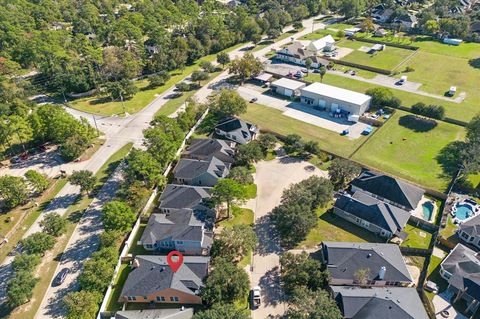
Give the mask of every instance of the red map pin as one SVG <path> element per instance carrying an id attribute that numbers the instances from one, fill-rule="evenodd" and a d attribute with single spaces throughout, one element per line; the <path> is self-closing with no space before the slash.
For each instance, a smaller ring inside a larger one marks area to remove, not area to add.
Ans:
<path id="1" fill-rule="evenodd" d="M 183 255 L 178 251 L 171 251 L 167 256 L 167 262 L 172 270 L 174 271 L 172 272 L 177 272 L 180 267 L 182 266 L 183 262 Z M 177 257 L 175 261 L 173 258 L 175 256 Z"/>

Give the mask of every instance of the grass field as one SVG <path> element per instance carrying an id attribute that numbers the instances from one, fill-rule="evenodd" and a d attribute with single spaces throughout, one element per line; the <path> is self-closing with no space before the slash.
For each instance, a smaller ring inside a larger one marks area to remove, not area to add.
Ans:
<path id="1" fill-rule="evenodd" d="M 468 122 L 472 117 L 480 112 L 478 105 L 469 101 L 469 99 L 459 104 L 417 94 L 395 89 L 390 89 L 394 94 L 397 97 L 402 101 L 402 105 L 406 107 L 410 107 L 418 102 L 423 102 L 426 104 L 432 104 L 441 105 L 445 107 L 446 116 L 455 119 Z M 326 74 L 323 79 L 323 83 L 363 93 L 369 88 L 382 87 L 378 85 L 357 80 L 354 78 L 347 78 L 342 76 L 331 74 Z M 320 75 L 311 72 L 304 80 L 311 82 L 320 82 Z"/>
<path id="2" fill-rule="evenodd" d="M 235 225 L 250 225 L 254 223 L 254 214 L 252 210 L 235 206 L 232 207 L 232 212 L 233 218 L 228 220 L 227 218 L 219 223 L 219 226 L 224 227 L 232 227 Z"/>
<path id="3" fill-rule="evenodd" d="M 375 44 L 370 43 L 345 39 L 338 43 L 338 47 L 343 47 L 355 50 L 341 59 L 343 61 L 354 63 L 387 70 L 392 70 L 414 53 L 414 51 L 393 47 L 387 47 L 384 51 L 380 51 L 372 54 L 358 50 L 361 46 L 371 47 Z"/>
<path id="4" fill-rule="evenodd" d="M 445 189 L 451 179 L 442 177 L 442 169 L 436 158 L 440 151 L 452 141 L 463 139 L 465 132 L 462 127 L 439 121 L 437 126 L 428 131 L 424 131 L 425 125 L 421 122 L 416 122 L 408 112 L 397 111 L 387 123 L 376 132 L 352 158 L 356 161 L 414 182 L 426 187 L 441 191 Z"/>
<path id="5" fill-rule="evenodd" d="M 353 140 L 346 137 L 342 137 L 338 133 L 282 115 L 281 111 L 268 107 L 253 103 L 248 105 L 248 112 L 240 116 L 247 121 L 257 124 L 261 129 L 275 132 L 284 135 L 296 133 L 303 137 L 306 141 L 310 140 L 317 141 L 322 149 L 346 157 L 350 155 L 366 138 L 362 137 Z"/>
<path id="6" fill-rule="evenodd" d="M 362 228 L 351 223 L 333 214 L 331 209 L 331 204 L 324 208 L 320 208 L 317 210 L 318 220 L 317 225 L 310 231 L 305 240 L 296 247 L 302 249 L 315 248 L 323 241 L 363 242 L 381 242 L 382 240 L 378 237 Z"/>
<path id="7" fill-rule="evenodd" d="M 425 249 L 428 249 L 432 239 L 432 233 L 418 228 L 411 224 L 407 224 L 404 230 L 409 236 L 402 242 L 401 246 L 406 247 Z"/>

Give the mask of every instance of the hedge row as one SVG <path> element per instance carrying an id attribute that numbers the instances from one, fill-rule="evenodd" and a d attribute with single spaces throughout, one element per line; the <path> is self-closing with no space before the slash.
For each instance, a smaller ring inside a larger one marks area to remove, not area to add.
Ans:
<path id="1" fill-rule="evenodd" d="M 384 41 L 375 40 L 367 38 L 352 36 L 351 38 L 358 41 L 370 43 L 379 44 L 383 44 L 389 46 L 405 49 L 415 51 L 419 49 L 421 49 L 420 48 L 416 46 L 406 45 L 395 43 L 388 42 Z"/>

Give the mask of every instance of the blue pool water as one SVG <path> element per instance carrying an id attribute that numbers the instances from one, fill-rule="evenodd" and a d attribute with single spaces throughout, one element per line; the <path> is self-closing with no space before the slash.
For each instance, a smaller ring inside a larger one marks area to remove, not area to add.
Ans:
<path id="1" fill-rule="evenodd" d="M 429 202 L 425 202 L 422 206 L 423 210 L 423 216 L 425 220 L 430 221 L 431 218 L 434 210 L 434 206 L 433 203 Z"/>
<path id="2" fill-rule="evenodd" d="M 455 214 L 457 219 L 461 220 L 464 220 L 473 215 L 472 207 L 470 205 L 466 204 L 461 204 L 457 205 Z"/>

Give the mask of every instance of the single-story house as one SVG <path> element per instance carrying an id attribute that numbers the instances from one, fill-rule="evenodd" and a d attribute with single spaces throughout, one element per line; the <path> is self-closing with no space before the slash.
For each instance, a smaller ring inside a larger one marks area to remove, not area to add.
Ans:
<path id="1" fill-rule="evenodd" d="M 311 41 L 309 45 L 305 48 L 309 51 L 315 54 L 318 54 L 322 52 L 329 52 L 334 50 L 335 48 L 335 41 L 331 34 L 321 38 L 317 40 Z"/>
<path id="2" fill-rule="evenodd" d="M 351 182 L 351 191 L 354 192 L 361 190 L 367 193 L 371 196 L 401 208 L 408 211 L 416 209 L 425 192 L 423 189 L 393 177 L 371 171 L 364 171 L 360 176 Z"/>
<path id="3" fill-rule="evenodd" d="M 467 243 L 475 246 L 480 249 L 480 215 L 476 215 L 461 223 L 458 227 L 457 233 L 460 239 Z"/>
<path id="4" fill-rule="evenodd" d="M 301 89 L 300 88 L 301 96 L 301 102 L 303 103 L 319 109 L 326 110 L 333 113 L 336 112 L 345 112 L 346 115 L 361 115 L 370 107 L 371 97 L 365 94 L 360 93 L 317 82 L 315 82 Z"/>
<path id="5" fill-rule="evenodd" d="M 443 43 L 457 46 L 461 44 L 463 41 L 462 39 L 448 38 L 444 38 L 443 41 Z"/>
<path id="6" fill-rule="evenodd" d="M 259 131 L 259 130 L 254 124 L 248 123 L 240 119 L 234 117 L 230 117 L 223 120 L 215 126 L 215 133 L 220 136 L 222 136 L 239 144 L 246 144 L 252 140 L 254 140 Z"/>
<path id="7" fill-rule="evenodd" d="M 188 255 L 208 255 L 213 242 L 213 229 L 214 219 L 201 211 L 194 211 L 190 209 L 186 209 L 172 213 L 151 214 L 147 225 L 140 240 L 142 246 L 147 250 L 154 251 L 152 250 L 169 251 L 176 250 Z"/>
<path id="8" fill-rule="evenodd" d="M 479 306 L 480 300 L 480 256 L 478 252 L 476 252 L 462 244 L 457 244 L 454 249 L 450 252 L 440 265 L 440 274 L 448 283 L 448 290 L 454 294 L 453 302 L 457 302 L 461 299 L 465 300 L 467 305 L 466 314 L 475 314 Z"/>
<path id="9" fill-rule="evenodd" d="M 291 97 L 298 95 L 299 95 L 300 89 L 305 87 L 306 83 L 286 78 L 281 78 L 271 83 L 271 89 L 278 94 L 286 96 Z"/>
<path id="10" fill-rule="evenodd" d="M 397 17 L 394 19 L 394 23 L 400 24 L 402 29 L 405 30 L 409 30 L 416 27 L 418 23 L 418 21 L 415 15 L 409 13 L 403 16 Z"/>
<path id="11" fill-rule="evenodd" d="M 352 36 L 356 34 L 356 33 L 361 31 L 361 28 L 355 27 L 351 28 L 348 28 L 344 30 L 346 36 Z"/>
<path id="12" fill-rule="evenodd" d="M 183 158 L 187 158 L 201 160 L 209 160 L 214 157 L 225 163 L 233 163 L 235 160 L 235 143 L 227 140 L 211 139 L 193 139 L 183 152 L 182 155 Z"/>
<path id="13" fill-rule="evenodd" d="M 123 287 L 118 301 L 128 303 L 142 303 L 146 304 L 151 303 L 180 304 L 201 304 L 200 290 L 203 286 L 203 283 L 208 274 L 210 258 L 202 256 L 184 256 L 183 263 L 179 269 L 175 272 L 169 266 L 167 260 L 167 256 L 151 255 L 137 255 L 131 265 L 132 269 Z"/>
<path id="14" fill-rule="evenodd" d="M 388 34 L 386 30 L 382 28 L 377 28 L 379 29 L 375 30 L 374 35 L 376 37 L 384 37 Z"/>
<path id="15" fill-rule="evenodd" d="M 178 162 L 173 171 L 174 179 L 174 183 L 181 184 L 199 186 L 208 186 L 212 187 L 216 185 L 219 179 L 227 177 L 230 169 L 231 163 L 225 163 L 215 157 L 213 157 L 208 160 L 187 159 L 181 158 Z"/>
<path id="16" fill-rule="evenodd" d="M 115 319 L 189 319 L 193 318 L 194 312 L 194 308 L 188 308 L 182 307 L 180 308 L 158 309 L 127 310 L 117 311 L 115 314 Z"/>
<path id="17" fill-rule="evenodd" d="M 395 287 L 376 287 L 368 288 L 337 286 L 331 287 L 333 297 L 342 312 L 343 318 L 348 319 L 376 319 L 380 318 L 397 319 L 427 319 L 429 318 L 418 294 L 415 288 Z"/>
<path id="18" fill-rule="evenodd" d="M 257 81 L 263 84 L 265 84 L 271 81 L 273 77 L 273 75 L 269 73 L 265 73 L 265 72 L 253 77 L 253 80 Z"/>
<path id="19" fill-rule="evenodd" d="M 306 64 L 306 60 L 310 58 L 312 62 L 311 68 L 318 68 L 323 65 L 328 65 L 328 61 L 317 56 L 315 52 L 311 52 L 306 48 L 304 46 L 301 42 L 293 42 L 293 43 L 276 52 L 276 59 L 295 64 L 305 66 Z"/>
<path id="20" fill-rule="evenodd" d="M 398 245 L 394 244 L 372 243 L 327 242 L 322 242 L 320 252 L 320 260 L 327 268 L 331 276 L 330 285 L 345 285 L 354 286 L 358 285 L 367 286 L 412 286 L 413 282 L 412 278 L 408 270 Z"/>
<path id="21" fill-rule="evenodd" d="M 388 21 L 392 15 L 394 11 L 392 9 L 388 8 L 380 8 L 382 9 L 375 10 L 372 12 L 372 16 L 375 21 L 380 23 L 384 23 Z"/>
<path id="22" fill-rule="evenodd" d="M 215 217 L 215 210 L 210 206 L 209 201 L 211 197 L 211 187 L 206 187 L 183 185 L 167 184 L 159 200 L 159 210 L 164 213 L 173 213 L 187 209 L 204 212 L 208 215 Z"/>
<path id="23" fill-rule="evenodd" d="M 334 214 L 371 232 L 385 238 L 390 238 L 393 236 L 400 236 L 411 215 L 410 212 L 406 211 L 399 207 L 391 205 L 379 199 L 372 197 L 368 194 L 358 189 L 352 196 L 348 194 L 343 194 L 338 197 L 335 203 L 333 210 Z"/>

